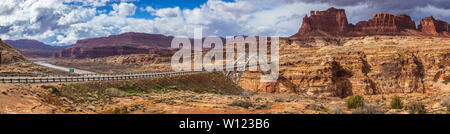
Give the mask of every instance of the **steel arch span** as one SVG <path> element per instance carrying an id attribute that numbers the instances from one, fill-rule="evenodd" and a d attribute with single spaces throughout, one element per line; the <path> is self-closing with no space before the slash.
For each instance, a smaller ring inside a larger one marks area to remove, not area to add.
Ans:
<path id="1" fill-rule="evenodd" d="M 233 68 L 232 66 L 232 71 L 229 71 L 229 68 L 227 68 L 227 72 L 228 71 L 226 75 L 228 79 L 232 80 L 235 84 L 238 84 L 244 72 L 246 67 L 258 66 L 259 65 L 262 67 L 269 67 L 269 64 L 272 64 L 268 62 L 263 58 L 259 57 L 256 55 L 252 55 L 247 54 L 240 56 L 235 62 Z M 251 60 L 255 60 L 256 63 L 254 64 L 250 64 L 250 62 Z M 238 64 L 243 61 L 245 62 L 245 64 Z M 263 75 L 264 73 L 265 75 L 264 71 L 261 71 Z M 257 61 L 259 60 L 263 61 L 261 62 Z"/>

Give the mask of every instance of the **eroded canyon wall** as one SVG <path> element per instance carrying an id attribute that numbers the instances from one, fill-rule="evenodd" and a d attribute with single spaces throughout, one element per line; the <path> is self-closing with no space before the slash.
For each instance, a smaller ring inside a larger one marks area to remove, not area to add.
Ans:
<path id="1" fill-rule="evenodd" d="M 383 36 L 375 36 L 371 37 L 358 37 L 329 39 L 317 38 L 306 40 L 299 40 L 295 41 L 283 40 L 280 45 L 280 70 L 281 76 L 277 83 L 259 83 L 259 73 L 245 73 L 240 85 L 246 89 L 254 91 L 265 92 L 292 92 L 314 96 L 325 96 L 344 97 L 356 94 L 375 94 L 398 93 L 423 93 L 450 89 L 450 43 L 450 39 L 446 38 L 413 37 L 403 36 L 399 37 Z M 325 42 L 322 40 L 339 40 L 324 46 L 314 44 Z"/>

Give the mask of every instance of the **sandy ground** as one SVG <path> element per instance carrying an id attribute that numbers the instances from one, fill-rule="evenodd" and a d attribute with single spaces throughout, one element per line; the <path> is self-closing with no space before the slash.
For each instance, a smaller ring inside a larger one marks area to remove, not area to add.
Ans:
<path id="1" fill-rule="evenodd" d="M 346 98 L 323 97 L 325 98 L 308 97 L 292 94 L 266 94 L 268 93 L 259 94 L 225 95 L 209 93 L 197 93 L 190 91 L 175 91 L 164 93 L 152 93 L 132 95 L 121 97 L 111 97 L 109 101 L 101 101 L 92 96 L 92 101 L 81 103 L 62 97 L 53 96 L 48 89 L 44 89 L 38 84 L 27 85 L 11 84 L 2 84 L 0 87 L 1 91 L 0 98 L 0 113 L 5 114 L 110 114 L 330 114 L 334 113 L 349 114 L 353 113 L 357 109 L 350 109 L 346 107 Z M 396 95 L 400 97 L 405 106 L 413 102 L 419 101 L 423 103 L 428 114 L 447 114 L 447 108 L 442 104 L 450 96 L 450 92 L 446 91 L 421 94 L 409 94 L 367 95 L 363 96 L 365 100 L 365 104 L 374 106 L 379 112 L 387 114 L 409 114 L 407 108 L 399 109 L 390 109 L 390 100 Z M 244 104 L 233 105 L 236 101 L 246 102 L 249 104 L 243 105 Z"/>

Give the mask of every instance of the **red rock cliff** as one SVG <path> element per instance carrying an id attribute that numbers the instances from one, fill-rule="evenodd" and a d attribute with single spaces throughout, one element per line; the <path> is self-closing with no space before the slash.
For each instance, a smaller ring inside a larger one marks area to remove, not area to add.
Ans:
<path id="1" fill-rule="evenodd" d="M 437 20 L 431 16 L 430 16 L 421 20 L 418 25 L 418 30 L 426 34 L 437 35 L 438 35 L 441 33 L 450 32 L 449 29 L 449 25 L 447 22 L 437 19 Z"/>
<path id="2" fill-rule="evenodd" d="M 317 36 L 357 36 L 380 35 L 416 35 L 433 36 L 450 37 L 450 26 L 447 22 L 431 17 L 427 17 L 421 20 L 416 30 L 415 22 L 411 18 L 411 17 L 405 14 L 397 15 L 386 13 L 379 13 L 374 15 L 373 18 L 367 21 L 363 21 L 359 22 L 355 25 L 348 23 L 345 11 L 344 9 L 337 9 L 333 7 L 325 11 L 312 11 L 310 16 L 306 15 L 303 19 L 303 22 L 299 31 L 294 35 L 290 37 L 297 38 Z"/>
<path id="3" fill-rule="evenodd" d="M 415 23 L 411 18 L 410 16 L 402 14 L 403 15 L 394 15 L 386 13 L 378 13 L 373 16 L 373 18 L 367 21 L 362 21 L 356 24 L 355 31 L 360 32 L 363 34 L 370 35 L 378 34 L 385 35 L 398 34 L 398 33 L 407 29 L 416 29 Z"/>
<path id="4" fill-rule="evenodd" d="M 296 35 L 306 35 L 314 31 L 323 31 L 329 33 L 327 34 L 338 35 L 346 32 L 349 30 L 349 26 L 346 15 L 344 9 L 337 9 L 332 7 L 325 11 L 311 11 L 311 14 L 308 18 L 307 14 L 303 19 L 303 22 L 301 27 L 299 31 Z"/>

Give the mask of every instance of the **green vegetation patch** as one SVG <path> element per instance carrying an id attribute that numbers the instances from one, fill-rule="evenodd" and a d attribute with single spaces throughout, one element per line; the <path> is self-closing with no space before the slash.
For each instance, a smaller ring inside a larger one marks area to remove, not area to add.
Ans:
<path id="1" fill-rule="evenodd" d="M 425 114 L 426 112 L 425 105 L 421 102 L 414 102 L 410 104 L 407 108 L 410 114 Z"/>
<path id="2" fill-rule="evenodd" d="M 231 103 L 227 105 L 232 106 L 237 106 L 245 108 L 253 107 L 254 105 L 253 103 L 247 100 L 236 100 Z"/>
<path id="3" fill-rule="evenodd" d="M 75 102 L 83 102 L 94 99 L 102 99 L 107 100 L 111 97 L 118 97 L 129 96 L 152 93 L 165 93 L 179 90 L 192 91 L 198 93 L 234 94 L 242 94 L 243 89 L 233 83 L 232 81 L 228 80 L 224 74 L 219 72 L 213 73 L 204 73 L 187 75 L 153 79 L 147 79 L 123 81 L 92 82 L 80 83 L 72 83 L 63 85 L 60 89 L 50 86 L 45 88 L 51 89 L 55 93 L 60 96 L 69 98 Z"/>
<path id="4" fill-rule="evenodd" d="M 391 104 L 390 102 L 391 109 L 402 109 L 403 107 L 403 103 L 400 98 L 399 96 L 394 96 L 392 100 L 391 99 Z"/>
<path id="5" fill-rule="evenodd" d="M 354 96 L 349 97 L 349 99 L 347 99 L 346 103 L 348 108 L 356 108 L 363 107 L 364 105 L 364 98 L 362 96 L 358 95 L 354 95 Z"/>

